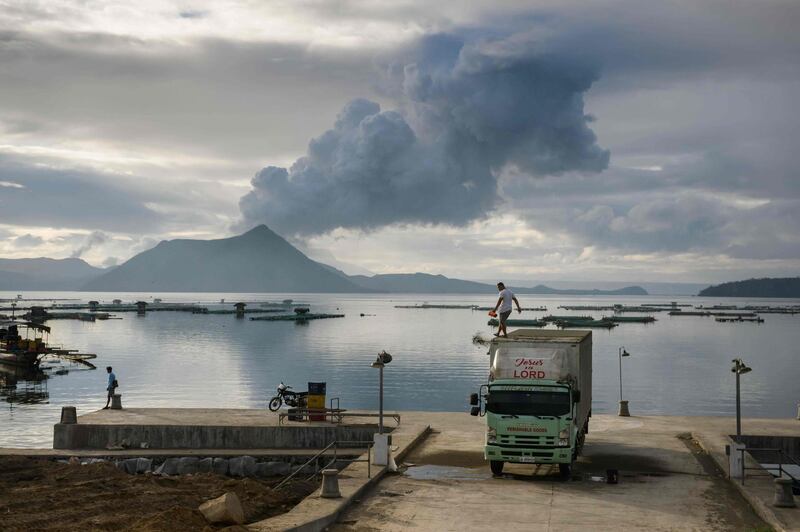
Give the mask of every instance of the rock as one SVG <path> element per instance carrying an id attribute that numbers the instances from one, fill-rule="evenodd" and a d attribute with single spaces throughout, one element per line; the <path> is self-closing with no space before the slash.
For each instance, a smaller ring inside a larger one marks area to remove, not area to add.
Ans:
<path id="1" fill-rule="evenodd" d="M 248 456 L 242 456 L 230 459 L 229 464 L 229 473 L 231 476 L 246 477 L 251 477 L 256 475 L 257 465 L 255 458 Z"/>
<path id="2" fill-rule="evenodd" d="M 243 509 L 240 501 L 237 495 L 233 492 L 228 492 L 218 498 L 207 501 L 200 505 L 198 509 L 209 522 L 213 524 L 243 524 L 245 519 Z"/>
<path id="3" fill-rule="evenodd" d="M 136 473 L 143 474 L 151 471 L 152 469 L 153 459 L 143 458 L 141 457 L 137 459 L 136 469 Z"/>
<path id="4" fill-rule="evenodd" d="M 165 475 L 174 475 L 178 474 L 178 470 L 179 458 L 168 458 L 156 469 L 155 473 Z"/>
<path id="5" fill-rule="evenodd" d="M 283 476 L 288 475 L 292 467 L 287 462 L 273 461 L 269 462 L 259 463 L 257 466 L 257 475 L 262 477 Z"/>
<path id="6" fill-rule="evenodd" d="M 178 475 L 193 474 L 198 472 L 198 465 L 199 459 L 195 457 L 183 457 L 179 459 L 177 469 Z"/>
<path id="7" fill-rule="evenodd" d="M 137 473 L 138 459 L 136 458 L 129 458 L 131 459 L 126 459 L 116 463 L 117 468 L 129 474 L 135 475 Z"/>
<path id="8" fill-rule="evenodd" d="M 213 468 L 213 458 L 202 458 L 197 463 L 197 473 L 208 473 L 212 472 Z"/>
<path id="9" fill-rule="evenodd" d="M 229 460 L 222 458 L 213 458 L 213 464 L 212 469 L 215 474 L 222 475 L 228 475 L 229 469 Z"/>

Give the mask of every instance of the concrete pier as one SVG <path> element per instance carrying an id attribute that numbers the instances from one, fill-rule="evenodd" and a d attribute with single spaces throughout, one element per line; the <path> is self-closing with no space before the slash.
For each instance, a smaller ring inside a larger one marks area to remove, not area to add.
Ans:
<path id="1" fill-rule="evenodd" d="M 771 476 L 746 455 L 747 475 L 745 482 L 728 480 L 726 448 L 735 429 L 734 418 L 594 415 L 584 449 L 570 480 L 560 479 L 557 468 L 545 465 L 507 464 L 502 477 L 493 477 L 483 456 L 485 420 L 469 416 L 466 412 L 402 412 L 403 423 L 392 433 L 393 452 L 404 473 L 385 477 L 386 469 L 375 465 L 370 475 L 366 462 L 353 463 L 340 473 L 341 498 L 309 497 L 285 515 L 249 525 L 251 530 L 320 530 L 333 524 L 332 530 L 452 530 L 460 532 L 493 528 L 528 530 L 742 530 L 751 529 L 800 530 L 800 509 L 778 508 L 773 505 L 775 489 Z M 371 442 L 377 428 L 372 419 L 338 425 L 327 422 L 289 422 L 279 426 L 278 415 L 262 410 L 181 409 L 127 409 L 118 411 L 105 410 L 79 416 L 76 423 L 57 423 L 54 432 L 54 456 L 61 449 L 83 449 L 82 453 L 133 453 L 140 455 L 248 455 L 311 452 L 335 441 Z M 795 419 L 744 419 L 744 435 L 755 444 L 777 446 L 794 453 L 800 426 Z M 131 450 L 104 450 L 125 440 Z M 618 483 L 606 483 L 606 474 L 616 470 Z"/>
<path id="2" fill-rule="evenodd" d="M 59 423 L 54 426 L 53 449 L 105 449 L 123 447 L 141 448 L 144 443 L 148 449 L 240 449 L 320 449 L 335 441 L 370 442 L 377 426 L 371 421 L 364 423 L 333 424 L 325 422 L 288 422 L 278 426 L 278 414 L 262 410 L 226 409 L 135 409 L 103 410 L 79 416 L 76 423 Z"/>
<path id="3" fill-rule="evenodd" d="M 743 484 L 726 479 L 726 471 L 717 464 L 725 462 L 724 447 L 736 425 L 730 418 L 688 417 L 626 417 L 599 415 L 592 417 L 584 451 L 570 480 L 560 480 L 557 468 L 545 465 L 507 464 L 503 477 L 493 477 L 482 455 L 485 421 L 460 413 L 404 413 L 405 418 L 430 424 L 433 433 L 404 459 L 408 466 L 403 474 L 384 478 L 347 511 L 330 530 L 340 532 L 375 530 L 398 531 L 411 529 L 466 532 L 498 529 L 540 531 L 585 530 L 754 530 L 800 530 L 800 509 L 772 508 L 773 482 L 768 474 L 753 471 Z M 747 433 L 797 435 L 800 431 L 796 420 L 748 419 L 742 421 Z M 619 484 L 607 484 L 605 477 L 609 469 L 619 470 Z"/>

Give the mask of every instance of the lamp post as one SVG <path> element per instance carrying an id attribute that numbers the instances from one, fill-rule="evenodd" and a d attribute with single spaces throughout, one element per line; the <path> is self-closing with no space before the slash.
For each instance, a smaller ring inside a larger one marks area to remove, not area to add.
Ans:
<path id="1" fill-rule="evenodd" d="M 740 375 L 750 372 L 753 368 L 748 367 L 740 358 L 732 359 L 733 366 L 731 370 L 736 376 L 736 428 L 737 442 L 741 440 L 741 415 L 740 392 Z"/>
<path id="2" fill-rule="evenodd" d="M 378 433 L 374 434 L 373 455 L 373 464 L 390 466 L 391 436 L 388 434 L 384 435 L 383 432 L 384 427 L 383 422 L 383 369 L 392 359 L 392 355 L 382 350 L 378 355 L 376 360 L 371 365 L 371 367 L 379 369 L 379 424 Z"/>
<path id="3" fill-rule="evenodd" d="M 378 355 L 376 360 L 371 365 L 371 367 L 379 369 L 379 434 L 383 434 L 383 394 L 383 370 L 386 364 L 392 361 L 392 356 L 385 351 L 381 351 Z"/>
<path id="4" fill-rule="evenodd" d="M 630 356 L 624 346 L 620 346 L 618 350 L 619 360 L 619 377 L 620 391 L 619 410 L 618 415 L 624 417 L 629 417 L 630 415 L 628 405 L 628 401 L 623 400 L 622 370 L 622 357 L 626 357 Z"/>

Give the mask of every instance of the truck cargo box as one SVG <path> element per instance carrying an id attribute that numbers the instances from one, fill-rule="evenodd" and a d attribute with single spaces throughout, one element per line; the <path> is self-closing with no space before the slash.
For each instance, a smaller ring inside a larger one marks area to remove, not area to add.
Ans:
<path id="1" fill-rule="evenodd" d="M 512 381 L 519 382 L 549 380 L 567 383 L 580 392 L 581 397 L 576 409 L 577 423 L 582 424 L 588 419 L 591 411 L 592 391 L 592 331 L 574 330 L 548 330 L 520 329 L 509 333 L 508 338 L 495 338 L 490 345 L 490 383 L 501 380 L 505 382 Z"/>

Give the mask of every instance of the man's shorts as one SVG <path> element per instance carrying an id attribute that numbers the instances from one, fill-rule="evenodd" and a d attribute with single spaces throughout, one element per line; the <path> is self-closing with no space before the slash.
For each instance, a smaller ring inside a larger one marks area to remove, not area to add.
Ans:
<path id="1" fill-rule="evenodd" d="M 114 394 L 114 389 L 113 387 L 109 387 L 108 389 L 107 387 L 107 393 L 108 397 L 112 397 Z"/>
<path id="2" fill-rule="evenodd" d="M 507 320 L 512 312 L 513 311 L 509 310 L 504 312 L 499 313 L 499 321 L 501 325 L 505 325 Z"/>

